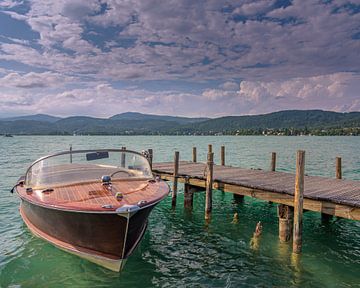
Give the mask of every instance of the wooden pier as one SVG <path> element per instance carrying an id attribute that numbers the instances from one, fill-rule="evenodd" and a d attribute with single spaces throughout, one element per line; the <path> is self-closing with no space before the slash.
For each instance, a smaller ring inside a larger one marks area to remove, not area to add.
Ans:
<path id="1" fill-rule="evenodd" d="M 243 200 L 244 196 L 251 197 L 279 204 L 278 208 L 279 226 L 279 239 L 285 243 L 293 237 L 293 253 L 300 253 L 302 244 L 302 217 L 303 211 L 311 211 L 320 212 L 325 219 L 334 216 L 355 220 L 360 220 L 360 181 L 342 179 L 341 170 L 341 158 L 337 157 L 336 162 L 335 178 L 328 178 L 317 176 L 305 176 L 305 151 L 297 151 L 296 170 L 296 174 L 275 171 L 276 167 L 276 153 L 272 153 L 269 171 L 239 168 L 225 165 L 225 147 L 221 146 L 220 157 L 220 165 L 214 164 L 212 147 L 210 144 L 206 163 L 197 162 L 195 146 L 192 152 L 192 161 L 180 161 L 180 153 L 175 151 L 174 162 L 152 163 L 153 172 L 165 180 L 173 181 L 172 204 L 176 206 L 177 182 L 184 183 L 184 207 L 192 207 L 193 193 L 204 190 L 206 194 L 205 213 L 205 219 L 209 220 L 211 215 L 213 189 L 231 193 L 239 200 Z"/>

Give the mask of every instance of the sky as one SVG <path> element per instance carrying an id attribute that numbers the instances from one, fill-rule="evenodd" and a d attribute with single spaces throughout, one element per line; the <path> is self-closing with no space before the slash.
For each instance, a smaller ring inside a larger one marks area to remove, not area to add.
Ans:
<path id="1" fill-rule="evenodd" d="M 84 115 L 98 117 L 107 117 L 127 111 L 136 111 L 151 114 L 216 117 L 228 115 L 260 114 L 291 109 L 319 109 L 343 112 L 360 111 L 360 1 L 302 0 L 260 0 L 256 1 L 188 0 L 55 0 L 0 0 L 0 117 L 41 113 L 59 116 Z"/>

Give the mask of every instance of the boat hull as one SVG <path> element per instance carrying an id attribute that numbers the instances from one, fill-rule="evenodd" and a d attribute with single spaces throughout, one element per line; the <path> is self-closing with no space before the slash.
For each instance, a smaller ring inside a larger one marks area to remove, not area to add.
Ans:
<path id="1" fill-rule="evenodd" d="M 133 213 L 105 213 L 69 211 L 40 206 L 22 199 L 20 210 L 21 215 L 25 223 L 33 234 L 47 241 L 61 249 L 81 257 L 111 270 L 116 271 L 121 271 L 128 257 L 136 247 L 145 233 L 148 217 L 155 204 L 144 208 Z"/>

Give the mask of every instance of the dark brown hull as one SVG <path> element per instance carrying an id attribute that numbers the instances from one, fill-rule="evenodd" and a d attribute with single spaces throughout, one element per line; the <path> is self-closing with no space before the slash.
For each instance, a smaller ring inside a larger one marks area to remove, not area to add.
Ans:
<path id="1" fill-rule="evenodd" d="M 20 210 L 24 221 L 33 233 L 42 238 L 63 249 L 113 270 L 120 270 L 123 265 L 121 260 L 127 258 L 136 247 L 144 234 L 146 228 L 148 216 L 155 204 L 143 208 L 135 212 L 129 213 L 111 213 L 79 212 L 69 211 L 40 206 L 22 199 Z M 117 264 L 111 265 L 102 264 L 106 259 Z M 93 261 L 92 257 L 97 258 Z"/>

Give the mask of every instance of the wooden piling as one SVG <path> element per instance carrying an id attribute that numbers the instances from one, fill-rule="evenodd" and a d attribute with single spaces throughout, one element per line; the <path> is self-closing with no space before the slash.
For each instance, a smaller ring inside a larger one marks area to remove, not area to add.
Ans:
<path id="1" fill-rule="evenodd" d="M 126 163 L 126 154 L 122 152 L 121 155 L 121 167 L 125 167 Z M 126 147 L 122 146 L 124 147 L 121 147 L 121 150 L 126 150 Z"/>
<path id="2" fill-rule="evenodd" d="M 177 190 L 178 182 L 178 178 L 179 160 L 179 152 L 177 151 L 175 151 L 174 158 L 174 163 L 173 180 L 172 198 L 172 206 L 174 207 L 176 206 Z"/>
<path id="3" fill-rule="evenodd" d="M 192 149 L 192 162 L 196 163 L 197 161 L 197 149 L 198 148 L 194 147 Z"/>
<path id="4" fill-rule="evenodd" d="M 171 196 L 171 203 L 174 208 L 176 205 L 177 186 L 178 182 L 179 166 L 179 151 L 175 151 L 174 158 L 174 165 L 173 182 L 173 188 Z"/>
<path id="5" fill-rule="evenodd" d="M 224 166 L 225 166 L 225 146 L 221 146 L 221 154 L 220 152 L 221 158 L 221 165 Z"/>
<path id="6" fill-rule="evenodd" d="M 293 219 L 294 211 L 293 207 L 287 205 L 281 204 L 279 204 L 278 207 L 279 228 L 279 238 L 281 242 L 287 242 L 291 240 L 292 235 L 293 231 L 292 232 L 293 226 Z"/>
<path id="7" fill-rule="evenodd" d="M 233 197 L 234 201 L 237 203 L 242 203 L 244 200 L 244 195 L 236 194 L 234 192 Z"/>
<path id="8" fill-rule="evenodd" d="M 276 153 L 274 152 L 272 152 L 271 161 L 271 171 L 275 171 L 276 169 Z"/>
<path id="9" fill-rule="evenodd" d="M 74 162 L 73 161 L 72 156 L 72 145 L 71 143 L 69 147 L 70 153 L 70 163 Z"/>
<path id="10" fill-rule="evenodd" d="M 342 179 L 342 170 L 341 157 L 336 157 L 336 178 L 338 179 Z"/>
<path id="11" fill-rule="evenodd" d="M 212 144 L 209 144 L 208 147 L 208 153 L 212 153 Z"/>
<path id="12" fill-rule="evenodd" d="M 211 216 L 212 206 L 212 196 L 213 176 L 213 156 L 214 156 L 213 152 L 209 152 L 207 156 L 207 166 L 206 185 L 206 193 L 205 212 L 205 218 L 206 220 L 210 220 Z"/>
<path id="13" fill-rule="evenodd" d="M 190 184 L 189 183 L 185 183 L 184 186 L 184 208 L 191 209 L 193 208 L 193 195 L 196 190 L 196 188 Z"/>
<path id="14" fill-rule="evenodd" d="M 151 149 L 148 149 L 149 157 L 149 163 L 152 170 L 153 156 L 153 149 L 149 148 Z"/>
<path id="15" fill-rule="evenodd" d="M 304 183 L 305 161 L 305 151 L 300 150 L 297 152 L 296 169 L 295 185 L 294 202 L 294 214 L 293 247 L 293 253 L 297 254 L 301 253 L 302 247 L 302 227 L 303 205 Z"/>

